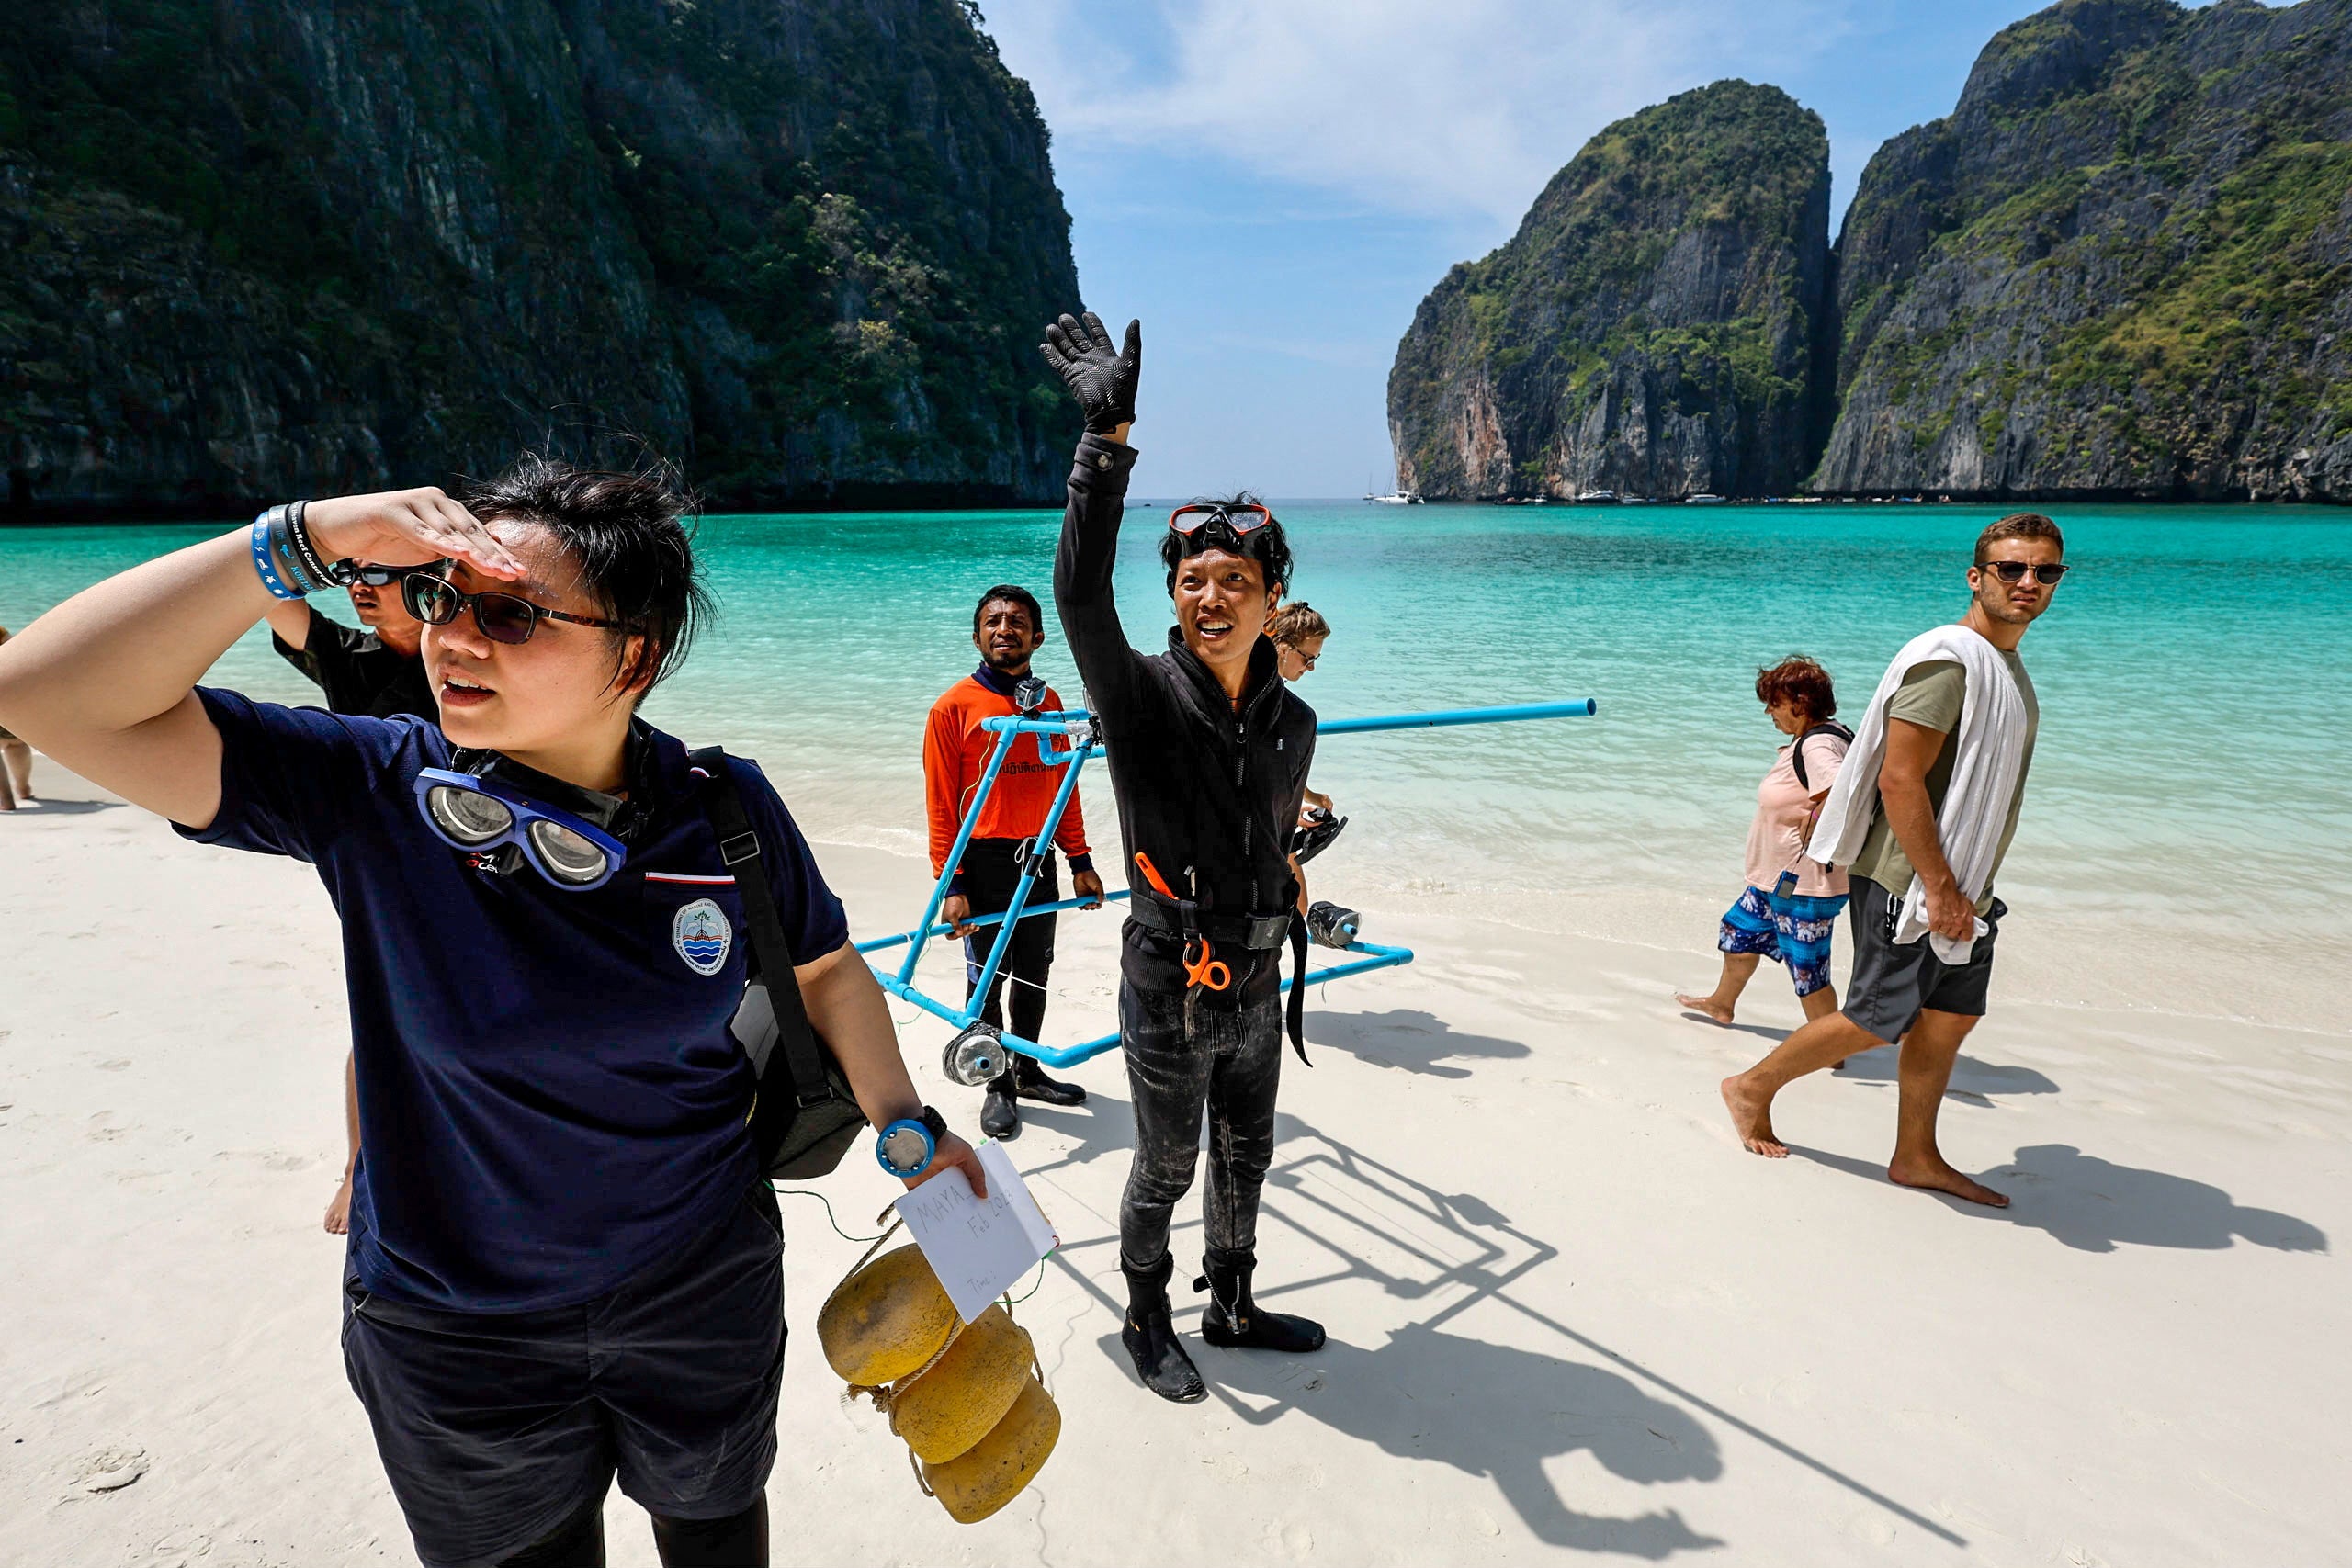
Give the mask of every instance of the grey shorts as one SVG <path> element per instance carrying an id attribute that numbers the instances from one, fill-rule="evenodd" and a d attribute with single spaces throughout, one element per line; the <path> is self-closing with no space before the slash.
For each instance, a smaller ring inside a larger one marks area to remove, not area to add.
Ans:
<path id="1" fill-rule="evenodd" d="M 1858 875 L 1851 878 L 1850 919 L 1854 956 L 1848 991 L 1841 1011 L 1852 1021 L 1883 1042 L 1894 1043 L 1910 1029 L 1923 1009 L 1980 1018 L 1985 1010 L 1996 942 L 2007 906 L 1995 897 L 1986 919 L 1989 930 L 1976 941 L 1964 964 L 1948 964 L 1935 954 L 1930 938 L 1897 944 L 1891 936 L 1902 912 L 1902 898 L 1870 879 Z"/>
<path id="2" fill-rule="evenodd" d="M 752 1506 L 764 1488 L 777 1450 L 776 1416 L 785 1344 L 781 1228 L 774 1192 L 759 1183 L 715 1230 L 649 1276 L 580 1306 L 522 1314 L 459 1314 L 400 1303 L 346 1282 L 343 1345 L 347 1374 L 368 1416 L 387 1474 L 426 1568 L 484 1568 L 532 1544 L 605 1495 L 617 1472 L 623 1493 L 655 1515 L 679 1519 L 724 1518 Z"/>

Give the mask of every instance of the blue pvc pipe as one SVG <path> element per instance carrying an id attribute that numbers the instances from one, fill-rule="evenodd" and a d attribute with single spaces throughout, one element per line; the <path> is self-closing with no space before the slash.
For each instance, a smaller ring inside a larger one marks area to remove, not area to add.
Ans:
<path id="1" fill-rule="evenodd" d="M 1035 882 L 1040 847 L 1050 852 L 1059 823 L 1075 791 L 1078 777 L 1091 749 L 1091 741 L 1081 743 L 1073 761 L 1063 773 L 1046 818 L 1032 840 L 1032 852 L 1026 860 L 988 959 L 971 987 L 976 998 L 985 998 L 994 984 Z M 916 953 L 921 947 L 912 946 L 904 971 L 910 980 Z M 975 796 L 974 818 L 985 795 L 985 788 Z M 960 863 L 960 853 L 948 863 L 950 869 Z M 929 926 L 933 910 L 927 914 L 924 924 Z"/>
<path id="2" fill-rule="evenodd" d="M 1597 698 L 1575 700 L 1319 721 L 1317 735 L 1333 735 L 1575 716 L 1592 716 L 1597 711 Z"/>
<path id="3" fill-rule="evenodd" d="M 1052 1047 L 1007 1032 L 999 1037 L 1004 1046 L 1052 1067 L 1067 1068 L 1118 1047 L 1121 1036 L 1115 1032 L 1070 1046 Z M 1359 960 L 1308 972 L 1303 983 L 1311 986 L 1335 979 L 1409 964 L 1415 956 L 1412 950 L 1359 942 L 1350 944 L 1346 952 L 1366 955 Z M 968 1027 L 978 1014 L 968 1010 L 959 1013 L 897 981 L 891 976 L 876 972 L 888 990 L 960 1028 Z M 1285 978 L 1281 988 L 1287 992 L 1297 981 Z"/>
<path id="4" fill-rule="evenodd" d="M 1091 716 L 1081 710 L 1055 710 L 1058 716 L 1074 716 L 1054 719 L 1025 719 L 1016 716 L 1000 716 L 982 720 L 982 728 L 993 731 L 1037 735 L 1039 757 L 1047 766 L 1064 766 L 1080 756 L 1082 747 L 1077 742 L 1091 739 Z M 1058 749 L 1047 742 L 1057 737 L 1070 743 Z"/>
<path id="5" fill-rule="evenodd" d="M 956 875 L 978 818 L 1014 742 L 1012 733 L 1001 733 L 980 780 L 916 929 L 924 931 L 933 924 L 950 881 Z M 907 957 L 897 976 L 901 983 L 910 981 L 922 951 L 922 943 L 910 941 Z"/>
<path id="6" fill-rule="evenodd" d="M 1025 907 L 1022 913 L 1022 919 L 1088 907 L 1091 901 L 1074 897 L 1045 905 Z M 900 932 L 854 944 L 856 952 L 866 953 L 882 951 L 916 938 L 917 932 Z M 975 927 L 995 925 L 1006 919 L 1009 911 L 975 918 L 967 923 Z M 921 933 L 921 940 L 926 941 L 950 933 L 952 928 L 943 923 L 933 925 Z M 1106 892 L 1104 902 L 1114 902 L 1131 897 L 1130 888 Z"/>
<path id="7" fill-rule="evenodd" d="M 1597 698 L 1569 700 L 1318 721 L 1317 735 L 1333 735 L 1594 716 L 1597 712 Z M 1091 716 L 1080 710 L 1062 710 L 1063 716 L 1053 721 L 1006 716 L 983 720 L 983 728 L 999 732 L 1056 737 L 1088 734 Z"/>
<path id="8" fill-rule="evenodd" d="M 1050 719 L 1004 716 L 983 720 L 983 728 L 1000 738 L 916 930 L 856 944 L 861 954 L 907 944 L 906 960 L 895 973 L 873 965 L 878 980 L 888 992 L 961 1029 L 971 1025 L 1006 951 L 1013 924 L 1023 918 L 1080 907 L 1075 898 L 1031 909 L 1023 906 L 1034 878 L 1024 874 L 1009 910 L 970 923 L 1001 926 L 978 987 L 961 1010 L 925 996 L 910 983 L 925 942 L 948 931 L 935 922 L 938 909 L 1016 736 L 1038 736 L 1040 758 L 1051 766 L 1068 765 L 1040 838 L 1050 842 L 1085 761 L 1095 753 L 1091 714 L 1066 708 Z M 1598 700 L 1585 699 L 1341 719 L 1318 723 L 1317 734 L 1332 735 L 1594 716 Z M 1411 950 L 1358 942 L 1345 950 L 1365 956 L 1283 981 L 1283 990 L 1412 963 Z M 1007 1033 L 1003 1044 L 1048 1066 L 1067 1067 L 1118 1047 L 1120 1037 L 1114 1033 L 1075 1045 L 1053 1048 Z M 1049 738 L 1071 742 L 1065 750 L 1044 743 Z M 1114 901 L 1129 895 L 1124 890 L 1107 895 Z"/>

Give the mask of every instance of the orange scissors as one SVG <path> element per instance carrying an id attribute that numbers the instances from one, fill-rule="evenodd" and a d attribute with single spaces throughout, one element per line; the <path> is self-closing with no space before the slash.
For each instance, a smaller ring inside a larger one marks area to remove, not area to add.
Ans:
<path id="1" fill-rule="evenodd" d="M 1221 992 L 1229 987 L 1232 982 L 1231 971 L 1227 964 L 1215 959 L 1212 948 L 1206 938 L 1195 935 L 1187 938 L 1182 958 L 1189 985 Z M 1135 863 L 1148 885 L 1160 897 L 1171 903 L 1180 903 L 1146 852 L 1138 851 L 1134 857 Z"/>

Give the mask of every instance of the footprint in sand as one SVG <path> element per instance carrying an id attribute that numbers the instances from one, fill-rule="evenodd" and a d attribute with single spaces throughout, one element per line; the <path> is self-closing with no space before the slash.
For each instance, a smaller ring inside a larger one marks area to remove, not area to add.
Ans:
<path id="1" fill-rule="evenodd" d="M 1297 1523 L 1283 1524 L 1279 1522 L 1268 1525 L 1263 1542 L 1272 1554 L 1289 1561 L 1305 1561 L 1313 1556 L 1315 1549 L 1314 1536 L 1306 1526 Z"/>
<path id="2" fill-rule="evenodd" d="M 75 1469 L 75 1485 L 81 1491 L 92 1494 L 104 1494 L 119 1491 L 136 1483 L 149 1471 L 150 1461 L 144 1451 L 134 1448 L 109 1448 L 86 1456 Z"/>

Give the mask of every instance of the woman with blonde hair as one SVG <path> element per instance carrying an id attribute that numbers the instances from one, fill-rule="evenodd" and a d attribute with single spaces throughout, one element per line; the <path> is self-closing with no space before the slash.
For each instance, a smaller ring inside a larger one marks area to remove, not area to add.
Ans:
<path id="1" fill-rule="evenodd" d="M 1304 600 L 1281 606 L 1269 617 L 1263 632 L 1277 649 L 1279 672 L 1284 681 L 1294 682 L 1315 669 L 1331 628 L 1323 615 Z M 1334 812 L 1330 797 L 1308 788 L 1303 795 L 1302 826 L 1309 825 L 1304 813 L 1317 810 L 1328 817 Z"/>

